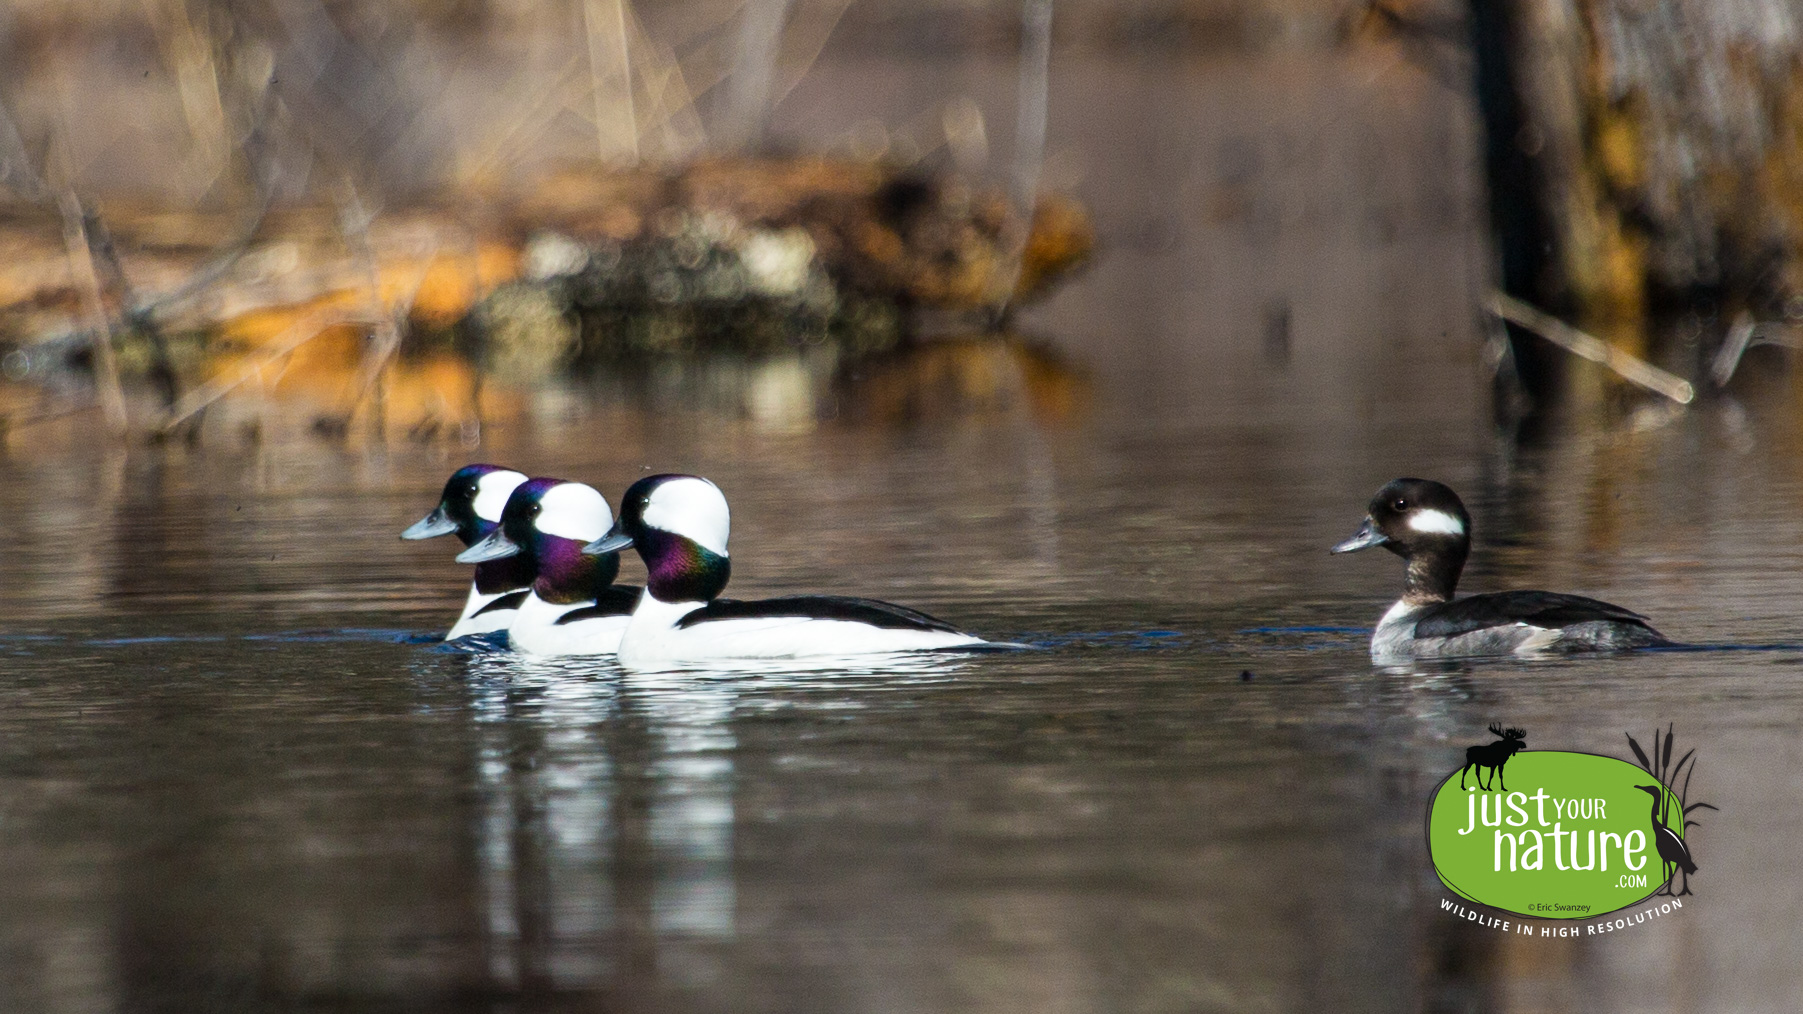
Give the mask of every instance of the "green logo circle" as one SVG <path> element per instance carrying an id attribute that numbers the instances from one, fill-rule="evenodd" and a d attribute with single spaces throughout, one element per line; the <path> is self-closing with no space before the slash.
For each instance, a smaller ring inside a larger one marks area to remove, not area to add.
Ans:
<path id="1" fill-rule="evenodd" d="M 1428 814 L 1428 840 L 1431 858 L 1441 882 L 1464 899 L 1522 916 L 1553 919 L 1584 919 L 1625 908 L 1644 900 L 1664 886 L 1678 866 L 1670 857 L 1682 849 L 1684 816 L 1678 798 L 1645 771 L 1623 760 L 1592 754 L 1557 751 L 1521 751 L 1508 760 L 1501 773 L 1468 768 L 1448 776 L 1433 795 Z"/>

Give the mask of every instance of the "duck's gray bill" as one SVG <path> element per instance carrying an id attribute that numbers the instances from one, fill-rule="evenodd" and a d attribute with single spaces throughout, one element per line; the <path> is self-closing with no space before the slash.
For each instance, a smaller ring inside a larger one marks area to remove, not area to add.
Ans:
<path id="1" fill-rule="evenodd" d="M 588 555 L 601 555 L 622 550 L 633 545 L 633 540 L 631 536 L 617 532 L 611 532 L 601 538 L 584 546 L 582 552 Z"/>
<path id="2" fill-rule="evenodd" d="M 1332 547 L 1330 552 L 1336 554 L 1353 552 L 1384 544 L 1389 539 L 1375 528 L 1371 519 L 1367 517 L 1362 525 L 1352 536 Z"/>
<path id="3" fill-rule="evenodd" d="M 461 553 L 455 558 L 457 562 L 466 564 L 486 562 L 511 557 L 520 553 L 520 547 L 504 535 L 500 530 L 496 530 Z"/>
<path id="4" fill-rule="evenodd" d="M 457 523 L 449 518 L 442 505 L 402 532 L 400 537 L 407 540 L 422 540 L 454 533 L 458 527 Z"/>

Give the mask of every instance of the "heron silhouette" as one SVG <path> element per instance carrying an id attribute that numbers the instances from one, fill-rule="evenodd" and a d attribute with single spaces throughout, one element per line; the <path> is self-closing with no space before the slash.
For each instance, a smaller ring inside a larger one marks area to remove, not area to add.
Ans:
<path id="1" fill-rule="evenodd" d="M 1652 822 L 1652 834 L 1658 854 L 1662 861 L 1665 882 L 1664 893 L 1672 894 L 1670 882 L 1674 874 L 1674 867 L 1684 873 L 1682 888 L 1676 895 L 1686 895 L 1691 893 L 1688 887 L 1688 876 L 1696 872 L 1697 868 L 1682 837 L 1670 829 L 1661 819 L 1661 810 L 1666 792 L 1663 786 L 1636 785 L 1635 787 L 1650 794 L 1653 798 L 1650 817 Z"/>

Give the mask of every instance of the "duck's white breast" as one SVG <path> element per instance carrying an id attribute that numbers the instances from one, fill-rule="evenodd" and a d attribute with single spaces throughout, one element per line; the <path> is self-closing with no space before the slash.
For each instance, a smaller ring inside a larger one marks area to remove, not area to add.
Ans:
<path id="1" fill-rule="evenodd" d="M 625 614 L 585 618 L 562 624 L 556 622 L 567 613 L 590 606 L 592 602 L 562 605 L 545 602 L 534 593 L 528 595 L 509 627 L 509 641 L 514 650 L 537 655 L 580 655 L 613 654 L 619 650 L 622 636 L 631 618 Z"/>
<path id="2" fill-rule="evenodd" d="M 496 609 L 483 613 L 483 609 L 510 592 L 487 594 L 480 592 L 472 581 L 466 604 L 458 620 L 444 637 L 447 641 L 467 636 L 509 629 L 516 618 L 517 609 Z"/>

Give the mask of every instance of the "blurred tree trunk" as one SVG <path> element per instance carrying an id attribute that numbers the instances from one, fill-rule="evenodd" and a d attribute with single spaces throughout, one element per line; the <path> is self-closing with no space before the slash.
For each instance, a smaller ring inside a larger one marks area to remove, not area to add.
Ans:
<path id="1" fill-rule="evenodd" d="M 1781 315 L 1803 289 L 1803 74 L 1799 64 L 1801 10 L 1793 0 L 1469 0 L 1479 103 L 1487 130 L 1486 166 L 1504 290 L 1590 330 L 1626 351 L 1644 356 L 1661 320 L 1694 312 L 1704 321 L 1704 342 L 1719 342 L 1727 320 L 1743 311 L 1768 320 Z M 1563 364 L 1554 352 L 1511 330 L 1525 381 L 1542 393 L 1555 389 Z"/>

